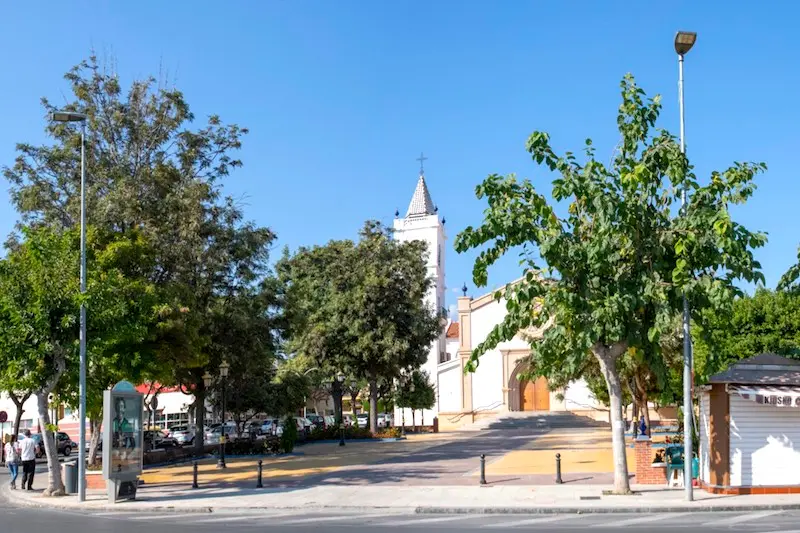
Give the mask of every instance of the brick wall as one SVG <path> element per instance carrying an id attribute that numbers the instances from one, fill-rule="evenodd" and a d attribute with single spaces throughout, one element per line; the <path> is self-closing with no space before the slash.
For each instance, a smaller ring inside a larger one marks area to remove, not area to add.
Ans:
<path id="1" fill-rule="evenodd" d="M 653 467 L 652 464 L 654 457 L 654 453 L 650 438 L 640 438 L 634 441 L 635 457 L 636 462 L 635 471 L 636 477 L 635 482 L 638 484 L 662 485 L 666 484 L 666 467 Z"/>

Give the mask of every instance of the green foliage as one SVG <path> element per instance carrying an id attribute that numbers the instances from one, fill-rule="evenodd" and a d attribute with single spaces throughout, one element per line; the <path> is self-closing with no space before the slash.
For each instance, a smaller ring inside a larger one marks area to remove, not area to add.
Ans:
<path id="1" fill-rule="evenodd" d="M 398 407 L 415 410 L 432 409 L 435 405 L 436 395 L 434 387 L 427 372 L 423 370 L 415 370 L 411 375 L 411 379 L 402 381 L 395 389 L 395 402 Z"/>
<path id="2" fill-rule="evenodd" d="M 711 375 L 723 371 L 738 360 L 765 353 L 773 353 L 800 360 L 800 294 L 769 290 L 761 288 L 757 290 L 753 296 L 745 296 L 737 299 L 730 310 L 725 310 L 715 313 L 705 313 L 703 321 L 695 331 L 695 366 L 698 382 L 705 382 Z"/>
<path id="3" fill-rule="evenodd" d="M 798 263 L 792 266 L 781 278 L 777 287 L 777 291 L 787 291 L 796 294 L 800 294 L 800 283 L 798 282 L 800 279 L 800 248 L 798 248 Z"/>
<path id="4" fill-rule="evenodd" d="M 440 314 L 427 308 L 423 301 L 432 281 L 428 278 L 425 264 L 426 244 L 420 241 L 400 242 L 391 239 L 390 231 L 377 222 L 371 221 L 365 224 L 357 244 L 350 241 L 332 241 L 326 245 L 300 249 L 292 258 L 286 254 L 277 267 L 280 278 L 286 285 L 286 310 L 289 338 L 289 351 L 310 357 L 330 376 L 339 371 L 370 381 L 370 421 L 375 428 L 381 378 L 389 383 L 397 376 L 402 368 L 417 368 L 426 360 L 429 345 L 441 332 Z"/>
<path id="5" fill-rule="evenodd" d="M 283 432 L 280 438 L 280 446 L 284 453 L 291 453 L 293 450 L 298 439 L 298 431 L 295 419 L 291 416 L 287 416 L 283 422 Z"/>
<path id="6" fill-rule="evenodd" d="M 723 309 L 741 292 L 734 284 L 735 280 L 764 281 L 752 251 L 766 242 L 764 234 L 751 232 L 731 219 L 730 206 L 744 203 L 754 192 L 753 176 L 766 168 L 763 164 L 737 163 L 724 172 L 713 172 L 708 185 L 699 184 L 673 136 L 663 130 L 653 130 L 661 108 L 659 97 L 648 100 L 629 74 L 621 83 L 622 99 L 617 122 L 622 139 L 610 167 L 597 159 L 590 140 L 586 140 L 583 163 L 570 151 L 559 157 L 552 149 L 547 133 L 533 132 L 526 146 L 534 161 L 557 175 L 552 182 L 552 199 L 568 206 L 563 215 L 527 180 L 491 175 L 475 189 L 478 197 L 487 201 L 483 224 L 479 228 L 467 227 L 454 241 L 458 252 L 482 247 L 473 267 L 473 280 L 478 287 L 488 284 L 488 268 L 505 254 L 521 248 L 522 278 L 494 294 L 497 300 L 504 300 L 508 315 L 473 352 L 469 369 L 474 370 L 481 354 L 522 331 L 533 331 L 531 353 L 532 372 L 565 383 L 579 377 L 590 354 L 595 357 L 608 387 L 614 430 L 615 488 L 622 493 L 629 490 L 621 429 L 621 385 L 617 361 L 630 349 L 641 351 L 650 363 L 660 356 L 656 347 L 681 309 L 681 296 L 687 294 L 695 317 L 711 308 Z M 687 209 L 677 213 L 683 188 L 687 190 Z"/>
<path id="7" fill-rule="evenodd" d="M 133 81 L 125 90 L 113 68 L 99 63 L 94 55 L 69 71 L 66 76 L 73 98 L 61 107 L 87 114 L 86 134 L 87 215 L 89 224 L 112 241 L 128 239 L 129 250 L 115 250 L 133 260 L 120 271 L 141 285 L 130 289 L 136 291 L 150 285 L 159 301 L 157 335 L 151 336 L 147 320 L 141 330 L 128 332 L 129 341 L 104 343 L 111 335 L 102 327 L 88 335 L 105 345 L 95 347 L 89 381 L 99 390 L 114 382 L 120 374 L 134 381 L 144 379 L 182 386 L 196 394 L 198 405 L 204 402 L 203 374 L 209 369 L 214 374 L 224 355 L 233 361 L 231 338 L 218 326 L 235 327 L 238 338 L 258 320 L 242 322 L 241 294 L 274 297 L 274 287 L 264 288 L 269 279 L 268 252 L 275 236 L 270 230 L 244 221 L 240 207 L 232 198 L 223 196 L 220 182 L 243 163 L 235 157 L 247 130 L 211 114 L 203 127 L 193 128 L 194 117 L 182 93 L 150 77 Z M 15 164 L 2 170 L 10 184 L 12 201 L 25 224 L 71 230 L 79 223 L 80 129 L 75 123 L 47 123 L 46 132 L 55 142 L 40 146 L 20 142 Z M 90 328 L 95 328 L 100 307 L 89 309 Z M 137 316 L 145 316 L 151 309 L 137 309 L 133 300 L 128 305 Z M 148 341 L 140 354 L 130 348 L 146 337 Z M 47 115 L 56 108 L 45 98 L 42 104 Z M 257 342 L 276 332 L 272 328 L 267 334 L 247 338 Z M 90 278 L 99 265 L 91 259 L 88 266 Z M 145 252 L 138 250 L 137 238 L 149 249 Z M 99 408 L 94 400 L 90 410 L 97 416 Z M 197 409 L 199 426 L 205 409 Z M 280 325 L 270 316 L 270 325 L 276 329 Z"/>
<path id="8" fill-rule="evenodd" d="M 76 234 L 59 234 L 43 230 L 38 231 L 24 230 L 25 241 L 16 245 L 0 263 L 0 357 L 4 370 L 0 378 L 3 388 L 48 393 L 55 387 L 68 365 L 77 367 L 78 309 L 80 304 L 77 243 Z"/>
<path id="9" fill-rule="evenodd" d="M 309 436 L 308 440 L 312 441 L 331 440 L 339 440 L 341 435 L 341 429 L 337 426 L 332 426 L 325 428 L 316 428 Z M 356 425 L 345 427 L 345 439 L 365 439 L 372 438 L 372 434 L 368 428 L 361 428 Z"/>

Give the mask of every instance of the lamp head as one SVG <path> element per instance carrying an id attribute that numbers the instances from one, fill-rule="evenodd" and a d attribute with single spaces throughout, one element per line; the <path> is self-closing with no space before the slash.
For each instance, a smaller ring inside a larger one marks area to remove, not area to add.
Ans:
<path id="1" fill-rule="evenodd" d="M 679 31 L 676 35 L 674 44 L 675 50 L 678 54 L 682 56 L 686 54 L 694 45 L 697 37 L 697 33 L 693 32 Z"/>
<path id="2" fill-rule="evenodd" d="M 87 115 L 83 113 L 74 112 L 70 111 L 58 110 L 51 113 L 51 121 L 58 122 L 82 122 L 87 119 Z"/>
<path id="3" fill-rule="evenodd" d="M 205 386 L 206 388 L 210 387 L 213 381 L 213 376 L 207 371 L 206 371 L 202 378 Z"/>
<path id="4" fill-rule="evenodd" d="M 227 362 L 226 360 L 223 360 L 219 367 L 221 377 L 226 378 L 228 375 L 229 370 L 230 366 Z"/>
<path id="5" fill-rule="evenodd" d="M 339 383 L 343 383 L 345 379 L 345 378 L 344 374 L 341 372 L 339 372 L 336 377 L 336 378 Z"/>

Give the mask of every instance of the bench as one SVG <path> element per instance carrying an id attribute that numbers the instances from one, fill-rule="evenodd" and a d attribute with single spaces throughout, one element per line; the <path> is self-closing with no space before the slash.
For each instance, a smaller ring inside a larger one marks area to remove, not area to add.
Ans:
<path id="1" fill-rule="evenodd" d="M 678 486 L 682 486 L 684 481 L 683 478 L 683 471 L 685 466 L 684 457 L 684 451 L 682 446 L 675 445 L 671 446 L 668 446 L 665 450 L 667 486 L 675 486 L 674 483 Z"/>

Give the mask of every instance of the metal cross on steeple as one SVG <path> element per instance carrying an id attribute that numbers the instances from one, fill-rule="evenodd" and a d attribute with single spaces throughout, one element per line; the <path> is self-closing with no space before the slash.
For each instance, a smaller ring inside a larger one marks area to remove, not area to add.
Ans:
<path id="1" fill-rule="evenodd" d="M 416 160 L 420 162 L 420 175 L 424 175 L 424 161 L 428 159 L 429 158 L 425 157 L 423 153 L 421 151 L 420 157 L 416 159 Z"/>

